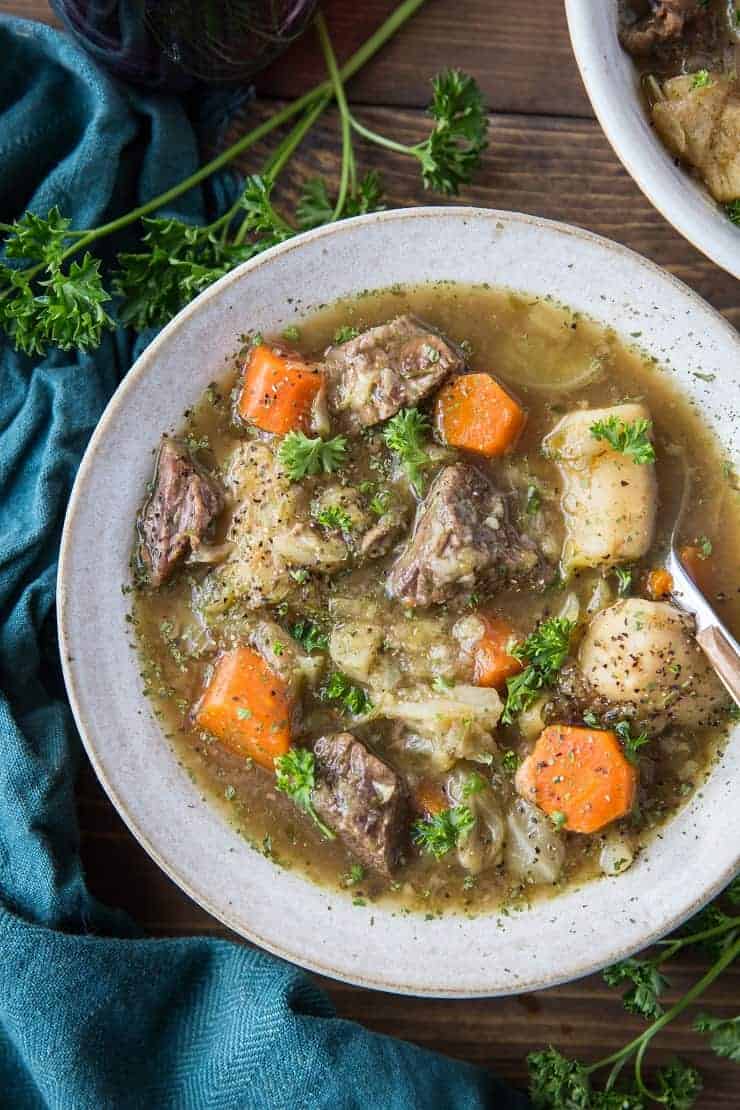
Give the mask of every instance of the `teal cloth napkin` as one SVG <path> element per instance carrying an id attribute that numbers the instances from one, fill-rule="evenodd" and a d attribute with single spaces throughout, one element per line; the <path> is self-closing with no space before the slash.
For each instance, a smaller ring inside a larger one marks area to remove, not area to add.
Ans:
<path id="1" fill-rule="evenodd" d="M 488 1072 L 448 1060 L 337 1018 L 329 1000 L 301 971 L 249 947 L 214 939 L 145 940 L 124 915 L 100 905 L 87 891 L 81 868 L 73 788 L 81 750 L 64 696 L 57 650 L 54 606 L 57 553 L 66 503 L 84 447 L 112 391 L 136 354 L 134 338 L 121 329 L 93 355 L 51 353 L 40 362 L 18 355 L 0 338 L 0 1102 L 13 1110 L 48 1106 L 65 1110 L 144 1108 L 294 1108 L 525 1107 L 527 1099 L 503 1086 Z M 197 167 L 198 147 L 192 121 L 178 100 L 130 92 L 103 75 L 69 39 L 41 25 L 0 17 L 0 220 L 10 222 L 28 207 L 44 214 L 54 203 L 80 227 L 90 227 L 166 189 Z M 203 215 L 203 197 L 192 193 L 181 202 L 178 214 L 196 219 Z"/>

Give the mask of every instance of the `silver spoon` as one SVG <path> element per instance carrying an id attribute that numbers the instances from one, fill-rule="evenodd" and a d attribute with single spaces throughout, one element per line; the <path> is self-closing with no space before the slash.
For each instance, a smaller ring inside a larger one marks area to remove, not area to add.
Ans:
<path id="1" fill-rule="evenodd" d="M 681 560 L 678 545 L 678 534 L 689 496 L 690 478 L 688 468 L 684 458 L 684 481 L 680 508 L 671 533 L 667 567 L 672 577 L 672 597 L 677 607 L 691 615 L 695 621 L 697 641 L 720 679 L 737 705 L 740 706 L 740 646 L 714 610 L 688 573 Z"/>

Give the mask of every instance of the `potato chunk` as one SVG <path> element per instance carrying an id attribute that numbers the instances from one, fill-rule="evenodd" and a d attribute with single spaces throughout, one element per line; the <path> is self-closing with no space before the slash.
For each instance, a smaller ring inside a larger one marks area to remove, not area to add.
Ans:
<path id="1" fill-rule="evenodd" d="M 693 75 L 678 76 L 663 83 L 664 98 L 654 105 L 652 112 L 656 129 L 669 149 L 698 172 L 714 198 L 721 203 L 727 203 L 740 197 L 740 88 L 737 81 L 717 74 L 711 74 L 708 84 L 696 86 Z"/>
<path id="2" fill-rule="evenodd" d="M 567 573 L 579 567 L 594 567 L 639 559 L 648 551 L 653 540 L 657 495 L 653 463 L 638 464 L 630 456 L 614 450 L 606 440 L 594 438 L 589 429 L 594 423 L 614 417 L 628 423 L 649 418 L 649 412 L 643 404 L 631 403 L 601 409 L 581 410 L 567 414 L 544 440 L 545 449 L 557 462 L 563 482 L 562 507 L 566 525 L 566 534 L 562 556 L 563 569 Z"/>
<path id="3" fill-rule="evenodd" d="M 580 648 L 579 661 L 584 677 L 597 694 L 616 704 L 627 703 L 634 705 L 640 716 L 665 716 L 669 723 L 692 726 L 712 723 L 727 700 L 723 688 L 693 636 L 690 619 L 667 603 L 630 598 L 618 602 L 594 616 Z"/>

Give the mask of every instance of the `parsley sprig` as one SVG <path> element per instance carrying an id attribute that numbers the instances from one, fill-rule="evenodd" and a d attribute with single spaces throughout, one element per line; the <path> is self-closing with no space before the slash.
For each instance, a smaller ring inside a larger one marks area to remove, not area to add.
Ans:
<path id="1" fill-rule="evenodd" d="M 526 665 L 521 673 L 507 680 L 507 694 L 501 721 L 505 724 L 511 724 L 519 714 L 533 703 L 542 689 L 550 686 L 567 657 L 571 635 L 576 623 L 564 618 L 547 618 L 520 644 L 514 646 L 510 651 L 511 655 Z"/>
<path id="2" fill-rule="evenodd" d="M 469 833 L 475 823 L 475 818 L 469 806 L 459 805 L 416 821 L 412 827 L 412 840 L 424 850 L 439 860 L 456 847 L 460 839 Z"/>
<path id="3" fill-rule="evenodd" d="M 640 749 L 650 742 L 651 738 L 647 732 L 643 732 L 636 735 L 632 735 L 630 722 L 627 720 L 622 720 L 616 724 L 615 731 L 622 742 L 626 758 L 633 764 L 637 764 L 639 760 Z"/>
<path id="4" fill-rule="evenodd" d="M 297 481 L 307 476 L 313 476 L 322 472 L 331 473 L 337 470 L 345 461 L 347 446 L 346 438 L 340 435 L 327 440 L 317 437 L 312 439 L 299 431 L 291 431 L 285 436 L 278 450 L 278 459 L 291 480 Z"/>
<path id="5" fill-rule="evenodd" d="M 638 464 L 644 465 L 655 462 L 656 455 L 650 436 L 652 429 L 652 422 L 646 419 L 639 419 L 631 422 L 622 420 L 614 415 L 604 420 L 598 421 L 591 425 L 589 431 L 594 438 L 608 442 L 613 449 L 630 457 Z"/>
<path id="6" fill-rule="evenodd" d="M 326 685 L 322 691 L 323 700 L 338 702 L 344 710 L 353 716 L 360 717 L 371 711 L 373 707 L 370 698 L 359 686 L 354 685 L 348 677 L 340 672 L 333 672 L 330 676 Z"/>
<path id="7" fill-rule="evenodd" d="M 111 221 L 94 228 L 78 229 L 55 207 L 45 215 L 28 212 L 13 224 L 0 224 L 0 326 L 17 349 L 31 355 L 43 355 L 50 347 L 86 351 L 99 347 L 105 333 L 123 322 L 137 330 L 163 325 L 199 293 L 242 262 L 304 230 L 383 208 L 382 185 L 376 173 L 358 176 L 351 136 L 357 122 L 350 115 L 343 86 L 422 5 L 425 0 L 405 0 L 340 69 L 334 55 L 322 15 L 315 20 L 329 75 L 327 79 L 246 133 L 226 150 L 167 191 Z M 454 192 L 472 177 L 485 144 L 486 117 L 475 81 L 454 70 L 435 77 L 431 108 L 435 126 L 427 140 L 414 147 L 394 146 L 419 161 L 425 186 L 445 193 Z M 306 181 L 295 213 L 290 218 L 276 208 L 272 196 L 276 181 L 300 143 L 332 101 L 337 100 L 342 122 L 343 152 L 339 187 L 334 199 L 324 179 Z M 238 198 L 222 216 L 202 228 L 164 214 L 173 202 L 286 124 L 292 126 L 259 171 L 247 177 Z M 101 261 L 89 252 L 93 244 L 138 223 L 140 232 L 138 247 L 120 254 L 106 282 L 101 271 Z M 367 132 L 365 137 L 382 146 L 394 145 L 392 140 Z M 118 298 L 115 314 L 107 310 L 114 292 Z"/>
<path id="8" fill-rule="evenodd" d="M 423 445 L 430 429 L 429 419 L 416 408 L 403 409 L 387 422 L 383 431 L 383 436 L 387 447 L 397 455 L 415 492 L 419 495 L 423 492 L 424 478 L 423 472 L 432 462 Z"/>
<path id="9" fill-rule="evenodd" d="M 552 1047 L 531 1053 L 528 1058 L 531 1097 L 535 1110 L 646 1110 L 656 1102 L 671 1110 L 690 1110 L 702 1088 L 701 1076 L 695 1068 L 676 1058 L 657 1070 L 653 1084 L 649 1084 L 644 1074 L 644 1059 L 654 1037 L 695 1002 L 740 954 L 740 916 L 729 916 L 715 903 L 695 917 L 681 934 L 660 943 L 656 955 L 646 958 L 629 958 L 604 971 L 604 979 L 610 986 L 630 985 L 622 1000 L 628 1012 L 642 1016 L 650 1023 L 641 1033 L 612 1054 L 592 1064 L 568 1058 Z M 669 961 L 687 947 L 706 947 L 711 944 L 713 964 L 676 1003 L 666 1009 L 660 999 L 670 984 L 662 970 Z M 702 1012 L 695 1018 L 694 1029 L 709 1035 L 710 1045 L 717 1054 L 740 1062 L 740 1018 L 721 1019 Z M 740 879 L 736 879 L 724 894 L 731 903 L 740 903 Z M 633 1066 L 627 1084 L 619 1081 L 627 1063 Z M 603 1086 L 595 1086 L 596 1074 L 607 1070 Z"/>
<path id="10" fill-rule="evenodd" d="M 275 758 L 276 789 L 292 798 L 296 805 L 311 817 L 326 839 L 335 839 L 335 834 L 319 817 L 313 805 L 312 796 L 315 785 L 315 758 L 313 753 L 304 748 L 291 748 L 287 753 Z"/>
<path id="11" fill-rule="evenodd" d="M 290 630 L 291 635 L 309 654 L 315 651 L 327 651 L 329 646 L 328 637 L 318 624 L 307 618 L 302 618 L 291 625 Z"/>

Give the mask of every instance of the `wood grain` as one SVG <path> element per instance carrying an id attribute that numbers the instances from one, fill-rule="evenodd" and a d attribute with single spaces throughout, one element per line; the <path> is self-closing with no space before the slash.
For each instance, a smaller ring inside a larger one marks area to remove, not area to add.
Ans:
<path id="1" fill-rule="evenodd" d="M 529 212 L 581 225 L 633 248 L 676 274 L 740 327 L 739 286 L 681 238 L 648 203 L 620 165 L 593 118 L 569 47 L 562 0 L 526 4 L 516 0 L 430 0 L 412 22 L 351 84 L 350 95 L 367 125 L 410 143 L 424 134 L 429 77 L 444 66 L 459 65 L 478 78 L 491 108 L 491 146 L 474 188 L 467 190 L 459 202 Z M 355 1019 L 372 1029 L 493 1068 L 500 1075 L 524 1086 L 526 1052 L 550 1042 L 585 1060 L 601 1057 L 638 1032 L 641 1024 L 623 1012 L 614 993 L 596 976 L 534 995 L 473 1001 L 425 1000 L 381 994 L 322 980 L 342 1017 Z M 127 910 L 147 932 L 157 935 L 209 934 L 234 938 L 167 879 L 128 832 L 85 763 L 80 779 L 78 795 L 83 859 L 91 888 L 102 900 Z M 707 1086 L 699 1102 L 700 1110 L 729 1110 L 740 1106 L 736 1066 L 713 1056 L 685 1020 L 671 1027 L 659 1038 L 657 1060 L 679 1052 L 703 1070 Z M 304 177 L 321 173 L 335 180 L 339 150 L 336 116 L 328 112 L 290 166 L 279 199 L 289 212 Z M 326 0 L 324 5 L 339 58 L 348 57 L 394 6 L 394 0 Z M 272 100 L 296 95 L 323 76 L 323 64 L 310 34 L 258 80 L 260 94 Z M 405 159 L 358 144 L 360 163 L 383 173 L 389 206 L 429 203 L 414 167 Z M 705 1005 L 720 1016 L 733 1016 L 740 996 L 740 967 L 733 968 L 711 989 Z M 0 0 L 0 11 L 54 21 L 44 0 Z M 702 962 L 688 957 L 679 961 L 672 983 L 676 997 L 698 976 Z M 234 122 L 234 137 L 252 119 L 275 108 L 262 103 Z M 267 151 L 253 151 L 240 169 L 257 171 Z"/>

